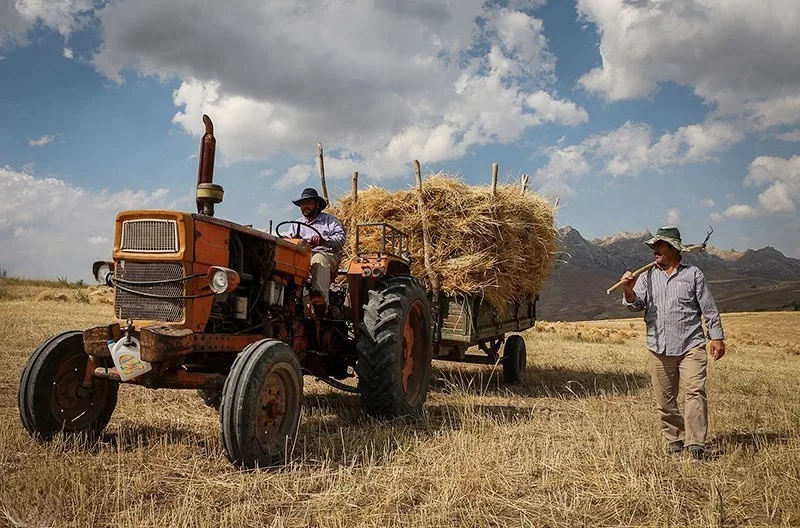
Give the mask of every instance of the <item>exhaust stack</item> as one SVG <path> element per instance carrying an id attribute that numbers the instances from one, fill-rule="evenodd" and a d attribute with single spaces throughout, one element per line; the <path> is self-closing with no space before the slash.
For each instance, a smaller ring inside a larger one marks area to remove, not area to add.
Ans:
<path id="1" fill-rule="evenodd" d="M 215 155 L 215 149 L 216 141 L 213 132 L 213 124 L 210 118 L 204 114 L 203 119 L 205 127 L 205 133 L 201 140 L 201 147 L 199 157 L 198 177 L 196 193 L 196 203 L 198 213 L 210 216 L 214 216 L 214 205 L 223 201 L 223 187 L 213 183 L 213 175 Z"/>

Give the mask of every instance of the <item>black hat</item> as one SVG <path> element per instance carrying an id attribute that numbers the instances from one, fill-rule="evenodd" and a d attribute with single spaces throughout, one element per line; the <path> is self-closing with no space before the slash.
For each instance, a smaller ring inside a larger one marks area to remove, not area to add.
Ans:
<path id="1" fill-rule="evenodd" d="M 319 196 L 318 192 L 313 188 L 305 188 L 298 199 L 292 201 L 295 205 L 299 207 L 302 201 L 310 198 L 318 200 L 319 204 L 319 211 L 324 210 L 327 206 L 327 201 L 323 197 Z"/>

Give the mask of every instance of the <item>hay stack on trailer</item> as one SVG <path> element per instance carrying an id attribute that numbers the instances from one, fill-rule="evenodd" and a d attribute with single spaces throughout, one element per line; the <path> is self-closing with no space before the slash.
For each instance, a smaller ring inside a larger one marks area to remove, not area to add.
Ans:
<path id="1" fill-rule="evenodd" d="M 531 299 L 541 288 L 550 273 L 557 247 L 557 232 L 555 226 L 555 208 L 538 194 L 522 191 L 519 185 L 499 185 L 494 196 L 490 187 L 469 186 L 456 177 L 440 173 L 425 180 L 423 188 L 426 219 L 431 240 L 431 261 L 433 269 L 439 276 L 442 290 L 448 293 L 480 295 L 489 301 L 499 314 L 505 312 L 509 301 L 524 302 Z M 397 191 L 388 191 L 374 186 L 358 191 L 355 208 L 351 194 L 332 205 L 332 211 L 345 225 L 348 235 L 347 258 L 352 257 L 355 244 L 355 224 L 384 221 L 411 236 L 411 251 L 414 258 L 413 273 L 421 278 L 426 276 L 423 259 L 422 221 L 415 188 Z M 373 250 L 380 249 L 380 232 L 361 234 L 361 247 Z"/>

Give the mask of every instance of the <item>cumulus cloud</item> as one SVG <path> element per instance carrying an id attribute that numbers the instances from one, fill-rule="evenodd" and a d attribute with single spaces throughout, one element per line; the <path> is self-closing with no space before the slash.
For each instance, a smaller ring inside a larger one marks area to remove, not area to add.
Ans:
<path id="1" fill-rule="evenodd" d="M 745 219 L 755 218 L 759 216 L 759 212 L 752 206 L 745 204 L 737 204 L 729 206 L 722 214 L 722 217 L 726 218 Z"/>
<path id="2" fill-rule="evenodd" d="M 792 131 L 775 134 L 775 138 L 788 142 L 800 142 L 800 130 L 794 130 Z"/>
<path id="3" fill-rule="evenodd" d="M 70 59 L 74 59 L 73 49 L 66 47 L 62 50 L 62 54 L 64 58 Z"/>
<path id="4" fill-rule="evenodd" d="M 33 139 L 29 138 L 28 142 L 29 146 L 36 147 L 43 146 L 51 142 L 55 139 L 55 136 L 46 134 L 38 139 Z"/>
<path id="5" fill-rule="evenodd" d="M 144 0 L 111 3 L 99 13 L 103 43 L 93 62 L 107 76 L 122 82 L 122 72 L 129 67 L 145 75 L 176 76 L 182 81 L 172 97 L 178 110 L 173 121 L 191 134 L 202 134 L 201 114 L 208 113 L 214 119 L 223 163 L 265 159 L 284 151 L 297 158 L 308 158 L 319 140 L 332 155 L 325 168 L 330 177 L 344 177 L 356 169 L 373 178 L 402 175 L 413 158 L 434 162 L 458 158 L 475 146 L 516 141 L 529 128 L 548 122 L 572 126 L 588 121 L 587 111 L 553 92 L 555 60 L 548 48 L 541 20 L 530 14 L 542 1 L 514 2 L 506 8 L 480 0 L 415 2 L 358 0 L 324 3 L 283 0 L 262 4 L 239 0 L 227 3 L 224 18 L 197 0 Z M 185 24 L 187 11 L 192 13 L 193 24 Z M 342 27 L 357 27 L 359 31 L 343 31 Z"/>
<path id="6" fill-rule="evenodd" d="M 796 0 L 776 0 L 758 4 L 757 15 L 752 0 L 578 0 L 577 7 L 581 18 L 595 25 L 600 35 L 600 53 L 602 64 L 585 74 L 579 82 L 583 87 L 612 101 L 651 96 L 662 83 L 673 82 L 686 86 L 706 102 L 715 105 L 720 115 L 743 115 L 748 117 L 752 128 L 762 130 L 776 126 L 800 122 L 797 92 L 800 88 L 800 34 L 797 30 L 800 5 Z"/>
<path id="7" fill-rule="evenodd" d="M 94 0 L 0 0 L 0 45 L 6 44 L 23 45 L 27 44 L 26 33 L 38 23 L 58 31 L 62 36 L 67 37 L 86 22 L 94 7 Z"/>
<path id="8" fill-rule="evenodd" d="M 704 207 L 710 208 L 714 207 L 715 203 L 713 199 L 709 198 L 704 198 L 706 199 L 701 200 L 700 204 Z"/>
<path id="9" fill-rule="evenodd" d="M 564 189 L 568 194 L 572 191 L 569 183 L 589 173 L 592 166 L 599 172 L 608 174 L 613 177 L 636 176 L 644 170 L 663 170 L 667 166 L 702 162 L 715 159 L 716 155 L 743 139 L 744 134 L 733 122 L 710 120 L 703 123 L 680 127 L 674 132 L 655 137 L 649 124 L 628 122 L 611 132 L 589 136 L 578 144 L 565 147 L 554 147 L 544 151 L 549 159 L 546 165 L 537 171 L 535 182 L 544 189 Z"/>
<path id="10" fill-rule="evenodd" d="M 50 278 L 64 274 L 72 278 L 89 278 L 91 263 L 95 260 L 110 257 L 109 239 L 113 233 L 115 216 L 120 210 L 144 208 L 175 208 L 176 203 L 168 198 L 168 189 L 107 191 L 90 191 L 55 178 L 44 178 L 16 171 L 7 166 L 0 168 L 0 195 L 6 197 L 0 212 L 0 245 L 14 250 L 4 252 L 0 265 L 15 275 Z M 105 230 L 107 235 L 98 234 L 98 230 Z"/>
<path id="11" fill-rule="evenodd" d="M 664 218 L 665 225 L 676 225 L 680 224 L 681 214 L 680 210 L 673 208 L 667 210 L 667 212 Z"/>
<path id="12" fill-rule="evenodd" d="M 788 159 L 778 157 L 762 156 L 757 157 L 749 164 L 747 176 L 745 177 L 744 184 L 750 186 L 769 186 L 758 196 L 758 205 L 761 210 L 767 213 L 794 213 L 796 209 L 796 202 L 800 200 L 800 155 L 795 155 Z"/>

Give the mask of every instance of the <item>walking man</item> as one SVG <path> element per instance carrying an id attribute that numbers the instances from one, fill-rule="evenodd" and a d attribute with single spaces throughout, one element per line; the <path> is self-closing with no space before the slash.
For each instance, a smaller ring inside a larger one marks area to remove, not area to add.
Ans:
<path id="1" fill-rule="evenodd" d="M 319 308 L 319 315 L 324 314 L 328 299 L 329 290 L 332 272 L 337 269 L 341 259 L 341 252 L 346 240 L 344 228 L 338 219 L 332 215 L 322 212 L 327 206 L 326 200 L 313 188 L 306 188 L 298 199 L 292 202 L 300 208 L 303 216 L 297 221 L 302 224 L 297 226 L 296 235 L 305 240 L 312 246 L 311 275 L 312 285 L 312 295 L 324 297 L 325 304 Z"/>
<path id="2" fill-rule="evenodd" d="M 706 393 L 707 361 L 708 352 L 715 360 L 721 359 L 725 353 L 724 335 L 719 313 L 702 271 L 681 261 L 681 253 L 685 248 L 682 244 L 679 230 L 674 226 L 666 226 L 659 229 L 655 236 L 644 242 L 653 249 L 656 266 L 636 278 L 630 271 L 623 274 L 624 285 L 623 304 L 633 311 L 644 311 L 647 333 L 647 344 L 649 351 L 649 367 L 663 434 L 668 444 L 667 450 L 671 454 L 681 453 L 686 445 L 693 458 L 701 459 L 705 457 L 705 446 L 708 428 L 708 411 Z M 685 384 L 685 403 L 684 416 L 680 413 L 677 403 L 680 380 Z M 701 315 L 705 317 L 710 342 L 707 354 L 706 340 L 701 323 Z"/>

